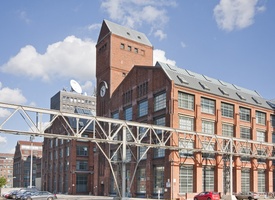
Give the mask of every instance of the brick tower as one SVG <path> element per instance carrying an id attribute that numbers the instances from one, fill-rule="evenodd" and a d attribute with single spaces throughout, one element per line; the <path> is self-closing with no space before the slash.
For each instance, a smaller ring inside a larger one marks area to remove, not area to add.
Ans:
<path id="1" fill-rule="evenodd" d="M 96 67 L 97 89 L 97 116 L 103 116 L 110 117 L 109 108 L 108 110 L 109 101 L 113 93 L 134 65 L 142 65 L 153 66 L 153 47 L 148 39 L 144 34 L 128 28 L 122 26 L 114 23 L 107 20 L 104 20 L 101 28 L 96 47 Z"/>

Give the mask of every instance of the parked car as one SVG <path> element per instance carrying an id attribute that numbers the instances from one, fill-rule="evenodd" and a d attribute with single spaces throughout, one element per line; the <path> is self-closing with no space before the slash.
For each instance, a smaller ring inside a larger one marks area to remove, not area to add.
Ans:
<path id="1" fill-rule="evenodd" d="M 12 199 L 12 197 L 13 199 L 12 194 L 16 191 L 18 190 L 12 190 L 10 191 L 3 196 L 7 199 Z"/>
<path id="2" fill-rule="evenodd" d="M 47 191 L 39 191 L 37 192 L 36 192 L 30 195 L 25 196 L 23 199 L 24 200 L 33 200 L 37 199 L 42 200 L 52 200 L 57 199 L 57 198 L 56 194 L 51 193 Z"/>
<path id="3" fill-rule="evenodd" d="M 194 200 L 220 200 L 220 194 L 217 192 L 209 191 L 205 191 L 207 192 L 202 192 L 194 196 Z"/>
<path id="4" fill-rule="evenodd" d="M 259 194 L 254 192 L 242 192 L 235 194 L 235 196 L 238 200 L 247 199 L 251 200 L 254 199 L 259 199 Z"/>
<path id="5" fill-rule="evenodd" d="M 25 190 L 21 190 L 17 192 L 14 199 L 19 200 L 21 199 L 21 196 L 25 195 L 23 194 L 30 192 Z"/>
<path id="6" fill-rule="evenodd" d="M 35 192 L 40 191 L 36 188 L 21 188 L 21 189 L 13 191 L 11 195 L 12 195 L 12 199 L 17 199 L 15 200 L 21 199 L 21 196 L 24 192 L 29 191 L 34 191 Z"/>
<path id="7" fill-rule="evenodd" d="M 35 193 L 39 191 L 37 190 L 30 190 L 26 189 L 28 190 L 22 189 L 24 190 L 19 190 L 21 191 L 17 192 L 15 199 L 17 200 L 19 200 L 23 199 L 24 196 L 30 195 Z"/>
<path id="8" fill-rule="evenodd" d="M 16 199 L 16 195 L 18 194 L 21 189 L 19 190 L 14 190 L 11 194 L 12 199 Z"/>
<path id="9" fill-rule="evenodd" d="M 26 197 L 30 196 L 36 193 L 38 191 L 27 191 L 25 192 L 21 195 L 20 200 L 22 200 L 26 199 Z"/>

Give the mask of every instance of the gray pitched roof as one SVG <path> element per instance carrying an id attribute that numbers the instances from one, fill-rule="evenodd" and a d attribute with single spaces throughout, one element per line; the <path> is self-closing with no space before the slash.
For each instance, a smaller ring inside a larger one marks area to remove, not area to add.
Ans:
<path id="1" fill-rule="evenodd" d="M 254 105 L 270 109 L 274 108 L 271 103 L 265 99 L 256 91 L 251 90 L 243 88 L 233 84 L 224 82 L 220 80 L 216 79 L 200 74 L 195 73 L 190 71 L 186 69 L 179 68 L 175 66 L 157 61 L 156 66 L 157 66 L 162 68 L 170 79 L 174 81 L 175 84 L 181 86 L 208 93 L 235 100 Z"/>
<path id="2" fill-rule="evenodd" d="M 119 36 L 126 38 L 130 40 L 132 40 L 136 42 L 141 43 L 145 45 L 152 46 L 152 45 L 149 40 L 144 33 L 139 32 L 126 27 L 120 25 L 107 20 L 104 20 L 104 21 L 109 29 L 111 33 L 112 33 Z"/>

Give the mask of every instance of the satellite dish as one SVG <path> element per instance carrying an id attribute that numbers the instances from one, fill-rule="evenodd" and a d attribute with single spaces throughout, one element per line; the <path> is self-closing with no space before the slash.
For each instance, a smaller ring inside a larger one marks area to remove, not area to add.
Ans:
<path id="1" fill-rule="evenodd" d="M 76 91 L 74 92 L 81 94 L 82 93 L 82 89 L 78 82 L 74 80 L 71 80 L 70 83 L 72 91 Z"/>

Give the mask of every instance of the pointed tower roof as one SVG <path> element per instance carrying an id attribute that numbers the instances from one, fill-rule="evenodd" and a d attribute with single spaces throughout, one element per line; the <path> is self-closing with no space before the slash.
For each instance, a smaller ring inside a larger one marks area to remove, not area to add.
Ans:
<path id="1" fill-rule="evenodd" d="M 98 43 L 110 33 L 123 37 L 136 42 L 141 43 L 148 46 L 152 46 L 152 45 L 149 40 L 144 33 L 139 32 L 112 22 L 107 20 L 103 20 L 102 27 L 100 31 L 99 37 L 97 43 Z"/>

